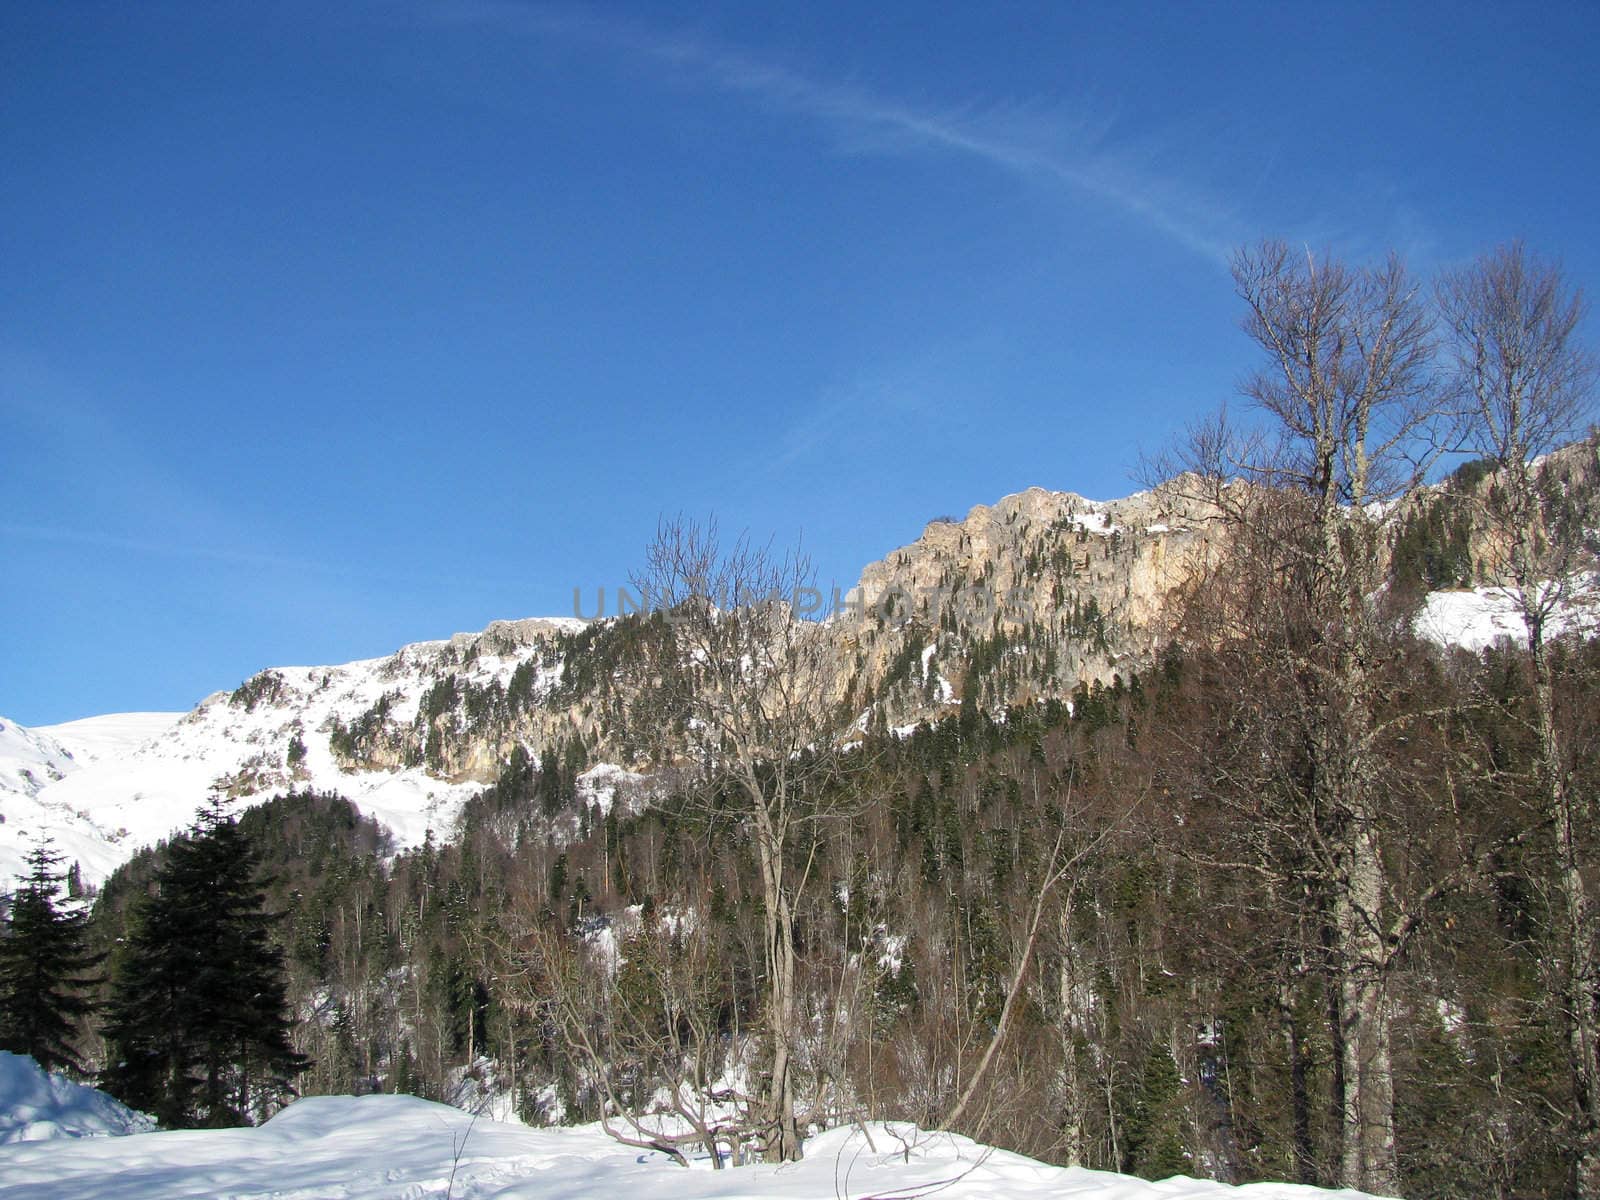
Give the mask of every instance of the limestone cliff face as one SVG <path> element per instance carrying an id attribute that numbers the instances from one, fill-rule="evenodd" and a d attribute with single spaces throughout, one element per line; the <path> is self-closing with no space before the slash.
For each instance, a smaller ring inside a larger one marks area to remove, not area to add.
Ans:
<path id="1" fill-rule="evenodd" d="M 294 786 L 341 791 L 413 845 L 430 828 L 446 834 L 461 803 L 502 777 L 524 788 L 548 765 L 566 803 L 601 801 L 585 780 L 601 771 L 614 801 L 653 784 L 617 768 L 651 771 L 672 758 L 684 717 L 670 712 L 670 697 L 636 692 L 653 686 L 650 667 L 668 648 L 659 625 L 631 619 L 500 621 L 479 632 L 404 647 L 387 657 L 333 666 L 275 668 L 261 672 L 230 693 L 217 693 L 127 756 L 42 785 L 50 808 L 92 869 L 105 872 L 133 845 L 167 835 L 211 793 L 248 801 Z M 1178 595 L 1217 554 L 1224 534 L 1195 480 L 1108 502 L 1035 488 L 972 509 L 963 520 L 936 520 L 915 540 L 864 569 L 851 606 L 806 629 L 825 644 L 833 668 L 815 693 L 830 701 L 840 730 L 899 729 L 972 706 L 990 713 L 1142 673 L 1154 662 L 1179 610 Z M 1474 464 L 1426 497 L 1384 511 L 1393 554 L 1390 597 L 1505 581 L 1505 548 L 1483 518 L 1497 480 Z M 1545 481 L 1550 518 L 1579 523 L 1597 541 L 1586 505 L 1600 477 L 1594 440 L 1548 456 Z M 1600 543 L 1562 570 L 1600 581 Z"/>
<path id="2" fill-rule="evenodd" d="M 1069 693 L 1081 683 L 1101 682 L 1142 669 L 1158 646 L 1176 592 L 1214 549 L 1210 510 L 1175 489 L 1161 489 L 1110 502 L 1095 502 L 1074 494 L 1034 488 L 971 510 L 963 522 L 933 521 L 917 541 L 866 567 L 860 580 L 857 609 L 842 622 L 841 637 L 855 655 L 857 690 L 873 694 L 891 725 L 925 717 L 968 698 L 988 708 Z"/>
<path id="3" fill-rule="evenodd" d="M 531 768 L 555 764 L 568 789 L 599 763 L 650 771 L 673 756 L 676 722 L 665 697 L 636 694 L 665 645 L 647 622 L 632 619 L 500 621 L 479 632 L 407 646 L 386 657 L 330 667 L 283 667 L 260 672 L 234 691 L 211 696 L 132 762 L 102 840 L 115 843 L 157 781 L 174 793 L 178 812 L 189 812 L 209 791 L 247 799 L 298 785 L 339 790 L 413 834 L 513 768 L 525 786 Z M 1179 610 L 1178 595 L 1219 551 L 1223 532 L 1193 479 L 1107 503 L 1035 488 L 972 509 L 963 520 L 932 521 L 917 539 L 864 568 L 851 605 L 807 629 L 826 645 L 833 668 L 820 693 L 832 702 L 840 730 L 900 729 L 971 706 L 990 713 L 1041 699 L 1071 700 L 1076 690 L 1145 672 L 1153 664 Z M 1397 580 L 1425 590 L 1503 581 L 1504 551 L 1481 520 L 1495 477 L 1474 467 L 1406 508 L 1387 511 Z M 1600 474 L 1592 441 L 1550 456 L 1548 483 L 1555 502 L 1592 491 Z"/>
<path id="4" fill-rule="evenodd" d="M 518 746 L 536 753 L 574 738 L 594 739 L 598 721 L 595 707 L 564 687 L 569 659 L 581 659 L 586 639 L 583 621 L 527 619 L 495 622 L 481 632 L 457 634 L 446 640 L 409 645 L 386 658 L 341 669 L 365 668 L 361 688 L 350 688 L 350 699 L 323 717 L 315 729 L 326 737 L 335 762 L 346 770 L 397 771 L 419 767 L 448 782 L 493 782 Z"/>
<path id="5" fill-rule="evenodd" d="M 932 521 L 919 539 L 866 568 L 845 609 L 816 629 L 832 646 L 834 699 L 860 726 L 901 727 L 973 704 L 990 711 L 1043 698 L 1067 699 L 1079 685 L 1105 684 L 1145 669 L 1159 645 L 1175 594 L 1213 547 L 1210 512 L 1172 488 L 1108 502 L 1034 488 L 972 509 L 963 521 Z M 320 724 L 336 761 L 347 770 L 388 771 L 421 768 L 447 782 L 492 782 L 519 747 L 536 758 L 581 741 L 584 757 L 634 765 L 641 761 L 639 731 L 627 728 L 629 656 L 640 652 L 632 625 L 529 620 L 497 622 L 482 632 L 408 647 L 369 668 L 384 689 L 358 712 L 346 704 Z"/>
<path id="6" fill-rule="evenodd" d="M 972 705 L 990 712 L 1042 699 L 1069 699 L 1079 686 L 1105 685 L 1148 669 L 1169 633 L 1179 592 L 1217 552 L 1224 533 L 1194 480 L 1180 481 L 1109 503 L 1036 487 L 972 509 L 963 520 L 932 521 L 918 539 L 866 567 L 845 608 L 815 628 L 836 665 L 830 691 L 845 724 L 854 719 L 857 728 L 901 728 Z M 282 707 L 281 737 L 326 738 L 326 752 L 345 771 L 421 771 L 442 782 L 461 785 L 493 782 L 515 753 L 644 766 L 663 731 L 628 728 L 642 706 L 631 704 L 638 655 L 651 653 L 638 621 L 500 621 L 479 632 L 406 647 L 386 659 L 339 667 L 264 672 L 233 694 L 230 703 Z M 247 792 L 296 775 L 287 753 L 266 748 L 229 781 Z M 1592 475 L 1594 449 L 1579 446 L 1555 463 L 1575 480 Z M 1495 556 L 1482 528 L 1464 536 L 1479 570 Z M 1440 495 L 1483 494 L 1493 476 L 1440 489 Z M 1409 516 L 1396 510 L 1392 533 L 1403 535 Z"/>

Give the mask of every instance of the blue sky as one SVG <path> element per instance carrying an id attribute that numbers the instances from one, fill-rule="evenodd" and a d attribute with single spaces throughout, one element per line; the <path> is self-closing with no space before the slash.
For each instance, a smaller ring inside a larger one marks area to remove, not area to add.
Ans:
<path id="1" fill-rule="evenodd" d="M 571 613 L 573 591 L 623 583 L 662 514 L 684 510 L 809 547 L 825 579 L 849 585 L 863 564 L 916 537 L 925 521 L 1036 484 L 1104 498 L 1127 493 L 1138 457 L 1232 394 L 1250 359 L 1224 263 L 1232 246 L 1276 235 L 1359 260 L 1397 248 L 1424 274 L 1518 236 L 1600 287 L 1594 204 L 1600 185 L 1600 5 L 1070 4 L 547 5 L 517 2 L 351 3 L 333 4 L 7 4 L 0 12 L 0 647 L 0 714 L 34 725 L 106 711 L 184 708 L 270 664 L 347 661 L 511 616 Z"/>

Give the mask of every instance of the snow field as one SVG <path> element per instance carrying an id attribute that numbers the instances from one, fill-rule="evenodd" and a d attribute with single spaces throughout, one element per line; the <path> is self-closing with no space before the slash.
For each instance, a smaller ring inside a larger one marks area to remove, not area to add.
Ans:
<path id="1" fill-rule="evenodd" d="M 1467 590 L 1431 592 L 1415 621 L 1415 630 L 1421 636 L 1441 646 L 1455 646 L 1477 654 L 1503 640 L 1525 646 L 1529 635 L 1521 610 L 1520 595 L 1515 588 L 1483 587 Z M 1600 633 L 1600 577 L 1592 575 L 1579 579 L 1562 604 L 1552 612 L 1545 632 L 1549 639 L 1572 633 L 1587 637 Z"/>
<path id="2" fill-rule="evenodd" d="M 226 1197 L 232 1200 L 509 1200 L 740 1200 L 862 1200 L 932 1194 L 947 1200 L 1222 1200 L 1296 1200 L 1357 1195 L 1284 1184 L 1226 1185 L 1179 1178 L 1157 1183 L 1101 1172 L 1052 1167 L 960 1137 L 885 1124 L 834 1130 L 808 1141 L 804 1162 L 779 1166 L 765 1164 L 715 1171 L 702 1160 L 686 1171 L 661 1155 L 620 1147 L 595 1126 L 537 1130 L 474 1118 L 457 1110 L 406 1096 L 318 1097 L 297 1102 L 258 1129 L 172 1132 L 0 1147 L 0 1199 L 9 1200 L 167 1200 Z"/>
<path id="3" fill-rule="evenodd" d="M 56 1075 L 47 1075 L 32 1059 L 0 1050 L 0 1147 L 15 1143 L 48 1141 L 53 1139 L 111 1136 L 146 1132 L 154 1129 L 153 1119 L 133 1111 L 101 1092 Z M 0 1192 L 7 1178 L 0 1164 Z"/>

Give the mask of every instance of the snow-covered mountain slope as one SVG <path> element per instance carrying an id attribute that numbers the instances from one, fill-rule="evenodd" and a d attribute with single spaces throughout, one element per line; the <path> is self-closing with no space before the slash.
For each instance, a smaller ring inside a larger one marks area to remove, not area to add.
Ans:
<path id="1" fill-rule="evenodd" d="M 9 886 L 13 877 L 22 871 L 24 857 L 39 837 L 50 837 L 69 860 L 94 856 L 104 839 L 92 830 L 93 822 L 71 806 L 72 789 L 58 790 L 62 784 L 97 763 L 118 760 L 176 723 L 184 713 L 132 713 L 95 717 L 60 725 L 28 729 L 0 718 L 0 890 Z"/>
<path id="2" fill-rule="evenodd" d="M 402 729 L 424 744 L 432 720 L 454 714 L 432 713 L 430 697 L 443 680 L 451 697 L 470 687 L 504 691 L 521 668 L 529 697 L 546 694 L 561 677 L 558 638 L 582 628 L 582 621 L 539 619 L 496 623 L 481 633 L 407 646 L 387 657 L 327 667 L 283 667 L 261 672 L 232 692 L 214 693 L 188 714 L 123 714 L 28 730 L 6 721 L 0 735 L 0 888 L 7 887 L 37 835 L 49 836 L 66 859 L 78 862 L 84 883 L 98 883 L 137 850 L 186 827 L 214 792 L 246 804 L 296 787 L 340 792 L 392 832 L 398 846 L 419 845 L 429 831 L 445 836 L 462 802 L 494 777 L 503 759 L 496 746 L 473 771 L 443 760 L 407 762 L 400 752 L 382 763 L 354 762 L 339 738 L 351 727 L 375 727 L 378 734 Z"/>
<path id="3" fill-rule="evenodd" d="M 77 861 L 84 883 L 99 883 L 138 849 L 184 829 L 210 795 L 220 794 L 242 805 L 293 789 L 334 790 L 394 834 L 396 846 L 418 846 L 430 831 L 443 838 L 464 801 L 496 776 L 510 748 L 487 743 L 461 751 L 452 723 L 462 717 L 455 702 L 468 693 L 502 696 L 514 681 L 532 707 L 561 680 L 560 638 L 584 627 L 584 622 L 559 618 L 494 622 L 486 631 L 406 646 L 389 656 L 328 667 L 273 667 L 230 691 L 211 694 L 188 714 L 122 714 L 27 730 L 7 721 L 0 732 L 0 889 L 18 873 L 35 837 L 47 834 L 68 861 Z M 451 753 L 424 758 L 431 733 L 450 747 Z M 594 781 L 609 801 L 614 780 Z"/>
<path id="4" fill-rule="evenodd" d="M 257 1129 L 139 1134 L 127 1137 L 0 1147 L 0 1197 L 4 1200 L 178 1200 L 185 1197 L 292 1198 L 328 1200 L 550 1200 L 609 1200 L 622 1195 L 638 1200 L 729 1200 L 756 1196 L 796 1200 L 935 1195 L 947 1200 L 1313 1200 L 1338 1196 L 1355 1200 L 1362 1194 L 1272 1183 L 1235 1187 L 1181 1178 L 1158 1183 L 1101 1172 L 1054 1167 L 957 1136 L 877 1124 L 828 1132 L 809 1141 L 803 1162 L 781 1166 L 753 1165 L 713 1172 L 705 1161 L 685 1170 L 660 1155 L 622 1148 L 594 1126 L 536 1130 L 473 1118 L 457 1110 L 406 1096 L 317 1097 L 297 1102 Z"/>
<path id="5" fill-rule="evenodd" d="M 45 787 L 63 777 L 78 766 L 71 752 L 43 729 L 28 729 L 0 717 L 0 795 L 16 794 L 30 797 L 35 796 Z"/>
<path id="6" fill-rule="evenodd" d="M 1507 587 L 1480 587 L 1469 590 L 1438 591 L 1428 596 L 1414 623 L 1419 635 L 1442 646 L 1458 646 L 1476 654 L 1502 640 L 1526 646 L 1528 634 L 1517 589 Z M 1571 633 L 1586 638 L 1600 634 L 1600 575 L 1591 574 L 1575 581 L 1561 603 L 1554 605 L 1546 624 L 1546 637 L 1555 638 Z"/>
<path id="7" fill-rule="evenodd" d="M 90 717 L 54 725 L 35 727 L 34 732 L 49 736 L 66 749 L 79 766 L 124 755 L 165 732 L 186 714 L 182 712 L 133 712 Z"/>

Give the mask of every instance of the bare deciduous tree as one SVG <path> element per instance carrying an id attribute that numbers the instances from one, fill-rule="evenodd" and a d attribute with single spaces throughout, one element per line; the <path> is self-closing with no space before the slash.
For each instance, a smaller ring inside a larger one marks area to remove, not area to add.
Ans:
<path id="1" fill-rule="evenodd" d="M 1572 793 L 1570 749 L 1561 743 L 1551 645 L 1554 626 L 1595 561 L 1595 464 L 1592 446 L 1575 479 L 1560 479 L 1545 457 L 1582 432 L 1590 412 L 1597 364 L 1578 341 L 1585 306 L 1581 293 L 1569 286 L 1558 266 L 1541 261 L 1514 242 L 1445 277 L 1438 290 L 1439 305 L 1454 342 L 1455 375 L 1468 416 L 1465 444 L 1493 466 L 1492 484 L 1479 497 L 1489 534 L 1490 573 L 1504 583 L 1527 632 L 1538 749 L 1537 788 L 1555 841 L 1561 924 L 1556 960 L 1560 965 L 1559 991 L 1567 1025 L 1578 1147 L 1578 1194 L 1591 1199 L 1600 1196 L 1600 976 L 1593 881 L 1585 877 L 1583 845 L 1589 803 Z"/>
<path id="2" fill-rule="evenodd" d="M 1070 912 L 1079 873 L 1086 862 L 1125 827 L 1132 808 L 1102 823 L 1091 835 L 1084 835 L 1083 828 L 1094 828 L 1087 819 L 1088 808 L 1073 808 L 1070 776 L 1061 799 L 1053 841 L 1040 875 L 1031 890 L 1032 899 L 998 1017 L 977 1060 L 954 1101 L 938 1120 L 940 1129 L 957 1129 L 994 1065 L 996 1054 L 1005 1042 L 1019 1007 L 1027 1002 L 1025 986 L 1050 905 L 1058 888 L 1062 894 L 1060 913 Z M 1036 808 L 1042 808 L 1037 774 L 1032 781 Z M 1073 845 L 1073 836 L 1081 838 L 1081 844 Z"/>
<path id="3" fill-rule="evenodd" d="M 731 1097 L 715 1093 L 712 1083 L 726 1071 L 727 1051 L 718 1027 L 717 975 L 708 940 L 685 925 L 693 919 L 682 913 L 671 923 L 652 913 L 609 947 L 584 946 L 545 929 L 532 941 L 562 1037 L 600 1094 L 602 1126 L 622 1144 L 660 1150 L 687 1166 L 686 1150 L 702 1146 L 719 1170 L 729 1158 L 736 1164 L 743 1158 L 744 1131 L 729 1115 Z"/>
<path id="4" fill-rule="evenodd" d="M 680 518 L 662 523 L 635 582 L 666 631 L 662 649 L 649 664 L 650 686 L 640 691 L 651 711 L 635 712 L 631 723 L 639 730 L 654 722 L 663 754 L 681 759 L 685 791 L 706 811 L 736 818 L 748 832 L 757 861 L 763 914 L 764 1024 L 769 1047 L 763 1094 L 754 1121 L 755 1140 L 767 1157 L 784 1162 L 802 1154 L 795 1054 L 802 1014 L 799 999 L 795 930 L 797 902 L 811 878 L 824 821 L 840 815 L 849 752 L 842 748 L 833 646 L 819 626 L 799 615 L 817 595 L 811 563 L 800 553 L 778 554 L 743 537 L 724 545 L 714 522 L 702 524 Z"/>
<path id="5" fill-rule="evenodd" d="M 1388 729 L 1379 717 L 1386 618 L 1381 610 L 1388 520 L 1420 486 L 1435 449 L 1441 411 L 1434 381 L 1432 325 L 1402 264 L 1394 257 L 1375 269 L 1354 269 L 1269 242 L 1235 255 L 1232 275 L 1246 311 L 1243 327 L 1267 361 L 1241 389 L 1266 422 L 1242 431 L 1222 416 L 1198 428 L 1175 465 L 1189 472 L 1175 485 L 1210 503 L 1226 548 L 1210 578 L 1208 623 L 1245 644 L 1272 676 L 1273 697 L 1243 697 L 1238 719 L 1249 720 L 1251 702 L 1281 706 L 1267 716 L 1304 751 L 1295 769 L 1237 781 L 1241 799 L 1267 801 L 1269 781 L 1285 795 L 1273 808 L 1280 844 L 1296 847 L 1292 865 L 1253 859 L 1251 869 L 1314 873 L 1329 933 L 1330 1031 L 1336 1054 L 1333 1101 L 1339 1126 L 1339 1183 L 1388 1194 L 1398 1187 L 1387 982 L 1396 905 L 1385 880 L 1382 811 L 1386 789 L 1379 746 Z"/>

